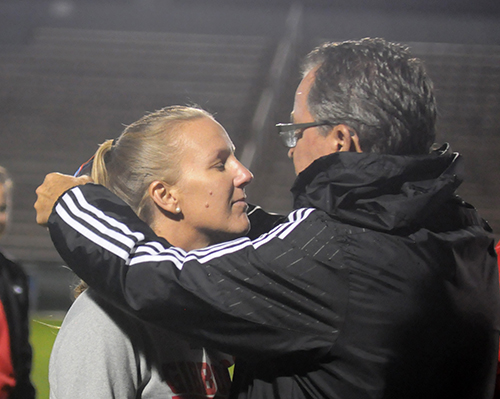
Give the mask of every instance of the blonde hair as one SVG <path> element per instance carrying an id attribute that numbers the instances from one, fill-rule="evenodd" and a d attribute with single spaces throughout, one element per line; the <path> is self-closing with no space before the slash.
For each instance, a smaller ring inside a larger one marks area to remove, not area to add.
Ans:
<path id="1" fill-rule="evenodd" d="M 11 199 L 12 190 L 13 186 L 13 181 L 9 174 L 9 173 L 5 167 L 1 166 L 0 167 L 0 182 L 4 187 L 6 197 L 6 201 L 10 201 Z"/>
<path id="2" fill-rule="evenodd" d="M 176 183 L 180 176 L 179 160 L 182 153 L 182 127 L 185 123 L 202 118 L 214 119 L 212 115 L 206 111 L 196 107 L 180 106 L 169 106 L 154 112 L 147 114 L 137 121 L 126 127 L 118 139 L 106 141 L 100 145 L 94 156 L 91 175 L 93 181 L 106 187 L 127 203 L 142 220 L 149 224 L 152 224 L 152 201 L 149 197 L 148 188 L 151 183 L 156 180 L 162 180 L 171 185 Z M 89 287 L 83 280 L 74 290 L 75 299 Z"/>
<path id="3" fill-rule="evenodd" d="M 101 145 L 95 155 L 92 167 L 92 178 L 95 183 L 103 185 L 124 200 L 138 215 L 141 219 L 150 225 L 152 216 L 151 210 L 152 202 L 148 194 L 148 187 L 154 180 L 162 180 L 169 184 L 175 184 L 180 177 L 179 160 L 182 153 L 182 126 L 187 122 L 204 117 L 214 119 L 211 114 L 199 108 L 184 106 L 170 106 L 146 115 L 126 128 L 117 140 L 108 140 Z"/>
<path id="4" fill-rule="evenodd" d="M 4 193 L 4 198 L 6 206 L 6 229 L 2 232 L 0 232 L 0 236 L 4 234 L 7 229 L 10 223 L 12 204 L 13 181 L 8 172 L 6 168 L 0 166 L 0 185 L 3 185 Z"/>

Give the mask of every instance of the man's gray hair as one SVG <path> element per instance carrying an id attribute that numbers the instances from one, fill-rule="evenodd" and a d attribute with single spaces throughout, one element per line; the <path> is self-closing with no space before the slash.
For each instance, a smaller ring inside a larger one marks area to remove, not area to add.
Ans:
<path id="1" fill-rule="evenodd" d="M 353 128 L 359 136 L 361 149 L 365 152 L 373 152 L 399 155 L 424 154 L 428 152 L 435 139 L 436 103 L 433 92 L 433 85 L 424 68 L 422 61 L 412 56 L 407 47 L 378 38 L 323 44 L 314 50 L 307 56 L 302 69 L 304 76 L 316 67 L 315 80 L 308 97 L 309 110 L 315 119 L 343 123 Z"/>

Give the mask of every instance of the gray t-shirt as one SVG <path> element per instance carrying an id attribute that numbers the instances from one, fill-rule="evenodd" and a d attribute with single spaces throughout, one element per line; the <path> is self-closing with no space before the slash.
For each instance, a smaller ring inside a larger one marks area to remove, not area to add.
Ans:
<path id="1" fill-rule="evenodd" d="M 191 345 L 174 334 L 143 322 L 127 314 L 106 302 L 89 289 L 78 297 L 67 313 L 57 337 L 51 355 L 49 369 L 50 399 L 86 399 L 181 398 L 195 397 L 200 398 L 226 398 L 229 393 L 230 380 L 228 368 L 232 363 L 232 357 L 217 352 Z"/>

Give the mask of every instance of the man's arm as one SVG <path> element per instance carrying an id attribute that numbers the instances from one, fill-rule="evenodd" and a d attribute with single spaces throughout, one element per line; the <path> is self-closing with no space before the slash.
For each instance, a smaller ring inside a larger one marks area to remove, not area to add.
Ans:
<path id="1" fill-rule="evenodd" d="M 212 346 L 228 353 L 253 358 L 280 356 L 293 352 L 301 352 L 309 356 L 320 355 L 330 348 L 337 334 L 334 327 L 325 322 L 331 318 L 319 313 L 331 311 L 324 306 L 325 296 L 316 294 L 312 283 L 319 269 L 296 263 L 305 254 L 291 246 L 285 239 L 314 211 L 310 209 L 294 212 L 287 222 L 255 240 L 244 238 L 189 252 L 171 246 L 163 239 L 156 236 L 123 201 L 102 186 L 88 184 L 68 190 L 57 203 L 48 224 L 53 241 L 62 257 L 75 272 L 102 295 L 141 318 L 198 340 L 206 346 Z M 288 268 L 282 266 L 286 258 Z"/>
<path id="2" fill-rule="evenodd" d="M 287 220 L 286 216 L 274 213 L 270 213 L 263 210 L 260 206 L 249 204 L 248 215 L 250 222 L 251 229 L 246 236 L 251 239 L 256 239 L 261 235 L 268 232 L 278 225 L 286 221 Z"/>
<path id="3" fill-rule="evenodd" d="M 58 173 L 50 173 L 45 178 L 43 184 L 38 187 L 36 191 L 37 196 L 37 200 L 34 205 L 36 212 L 36 222 L 44 227 L 47 223 L 54 205 L 58 198 L 67 190 L 78 185 L 82 185 L 93 181 L 90 177 L 91 176 L 83 175 L 79 177 L 75 177 Z"/>

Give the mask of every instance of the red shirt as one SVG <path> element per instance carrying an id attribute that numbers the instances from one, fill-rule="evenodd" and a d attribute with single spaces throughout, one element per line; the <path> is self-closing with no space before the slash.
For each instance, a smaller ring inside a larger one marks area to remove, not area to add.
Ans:
<path id="1" fill-rule="evenodd" d="M 9 329 L 6 316 L 2 302 L 0 300 L 0 399 L 7 399 L 16 383 L 14 375 L 14 371 L 12 363 L 11 355 L 10 340 Z"/>

